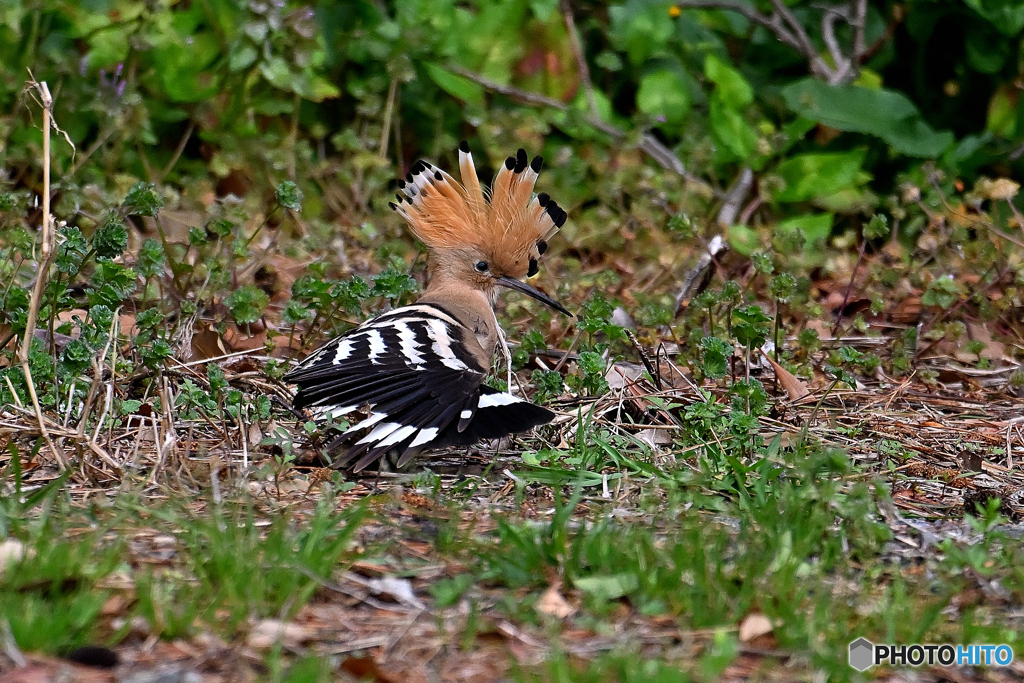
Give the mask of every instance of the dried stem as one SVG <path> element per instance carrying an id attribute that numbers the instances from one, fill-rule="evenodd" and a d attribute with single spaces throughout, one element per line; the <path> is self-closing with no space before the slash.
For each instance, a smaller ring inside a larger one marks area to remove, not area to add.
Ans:
<path id="1" fill-rule="evenodd" d="M 588 66 L 576 26 L 574 16 L 568 1 L 563 0 L 561 7 L 570 41 L 570 46 L 573 52 L 591 115 L 595 117 L 599 116 L 596 97 Z"/>
<path id="2" fill-rule="evenodd" d="M 751 22 L 762 26 L 774 33 L 778 40 L 796 50 L 807 60 L 810 72 L 833 85 L 847 84 L 855 78 L 859 70 L 859 66 L 870 51 L 864 45 L 864 31 L 866 23 L 867 0 L 851 0 L 845 5 L 820 7 L 824 12 L 822 19 L 822 37 L 834 63 L 834 67 L 820 56 L 804 27 L 783 0 L 770 0 L 774 11 L 771 15 L 761 13 L 754 7 L 736 0 L 690 0 L 678 3 L 679 8 L 702 9 L 714 9 L 737 12 Z M 853 29 L 853 43 L 849 54 L 844 54 L 835 36 L 834 23 L 837 18 L 843 18 Z"/>
<path id="3" fill-rule="evenodd" d="M 388 145 L 397 93 L 398 79 L 392 76 L 387 100 L 378 151 L 380 159 L 387 159 Z"/>
<path id="4" fill-rule="evenodd" d="M 41 232 L 42 240 L 39 260 L 40 264 L 30 301 L 28 315 L 20 353 L 22 369 L 41 433 L 55 459 L 64 470 L 68 467 L 66 460 L 51 438 L 43 417 L 31 372 L 29 358 L 49 269 L 55 253 L 54 249 L 50 208 L 50 137 L 53 101 L 46 82 L 38 83 L 33 76 L 27 86 L 37 94 L 42 107 L 43 163 L 43 211 Z"/>

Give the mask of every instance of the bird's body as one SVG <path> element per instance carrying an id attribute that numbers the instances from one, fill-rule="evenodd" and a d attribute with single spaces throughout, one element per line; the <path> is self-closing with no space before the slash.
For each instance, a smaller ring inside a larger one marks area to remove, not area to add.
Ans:
<path id="1" fill-rule="evenodd" d="M 463 186 L 426 162 L 418 161 L 402 186 L 407 198 L 393 205 L 428 248 L 428 288 L 416 303 L 387 312 L 326 343 L 284 377 L 299 386 L 294 406 L 311 409 L 318 420 L 347 416 L 367 408 L 370 414 L 342 433 L 328 448 L 350 442 L 349 450 L 335 463 L 340 466 L 359 458 L 353 469 L 360 470 L 392 451 L 399 453 L 399 467 L 425 448 L 465 445 L 524 431 L 553 420 L 553 412 L 483 384 L 496 347 L 504 342 L 493 309 L 499 285 L 517 289 L 567 314 L 558 303 L 517 279 L 537 272 L 537 259 L 546 248 L 546 240 L 564 223 L 566 213 L 544 195 L 534 196 L 532 191 L 540 166 L 539 156 L 527 169 L 525 150 L 508 159 L 496 178 L 489 202 L 481 190 L 466 143 L 459 146 Z"/>

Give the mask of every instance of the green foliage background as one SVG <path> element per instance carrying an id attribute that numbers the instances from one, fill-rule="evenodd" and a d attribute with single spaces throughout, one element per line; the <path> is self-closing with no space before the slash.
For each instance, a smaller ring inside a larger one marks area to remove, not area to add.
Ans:
<path id="1" fill-rule="evenodd" d="M 251 330 L 267 322 L 303 343 L 346 327 L 382 304 L 406 301 L 417 288 L 415 254 L 399 219 L 385 209 L 395 182 L 420 155 L 451 166 L 457 141 L 468 138 L 485 173 L 519 146 L 548 160 L 541 185 L 571 213 L 540 283 L 577 307 L 585 301 L 608 309 L 580 323 L 588 353 L 594 343 L 626 343 L 608 318 L 621 296 L 642 328 L 664 328 L 675 318 L 663 287 L 633 292 L 631 264 L 676 269 L 687 263 L 697 235 L 720 232 L 715 220 L 735 179 L 754 174 L 745 216 L 728 219 L 727 239 L 759 274 L 790 276 L 786 291 L 767 296 L 779 306 L 809 304 L 810 274 L 833 251 L 893 234 L 912 247 L 951 196 L 965 187 L 981 188 L 949 211 L 975 212 L 987 199 L 996 223 L 1013 219 L 1015 189 L 983 177 L 1021 177 L 1023 152 L 1024 10 L 1011 0 L 920 0 L 866 3 L 862 36 L 853 32 L 855 0 L 829 14 L 812 2 L 738 1 L 730 9 L 638 0 L 623 3 L 421 0 L 318 3 L 252 0 L 38 2 L 10 0 L 0 5 L 0 218 L 4 321 L 16 335 L 24 331 L 42 184 L 40 113 L 25 80 L 46 81 L 55 97 L 52 210 L 61 222 L 57 267 L 39 313 L 51 336 L 80 327 L 85 334 L 64 345 L 59 338 L 32 362 L 37 381 L 82 376 L 109 340 L 115 311 L 129 302 L 135 316 L 134 362 L 156 372 L 199 320 Z M 968 295 L 962 283 L 940 279 L 959 253 L 948 249 L 940 258 L 904 259 L 902 267 L 929 304 L 946 310 Z M 271 249 L 305 266 L 285 283 L 253 253 L 254 239 L 273 233 Z M 951 233 L 969 257 L 992 258 L 992 246 L 966 227 Z M 544 337 L 527 341 L 532 347 L 567 344 L 566 327 L 539 312 Z M 783 42 L 767 17 L 783 12 L 807 48 Z M 897 277 L 881 277 L 871 305 L 891 300 Z M 600 394 L 600 367 L 594 365 L 574 386 Z M 861 57 L 842 73 L 836 66 L 859 40 Z M 700 307 L 723 307 L 730 324 L 733 303 L 706 300 Z M 535 379 L 554 395 L 562 386 L 543 374 Z M 884 229 L 864 231 L 870 216 Z M 170 221 L 187 227 L 168 237 Z"/>
<path id="2" fill-rule="evenodd" d="M 651 131 L 681 158 L 693 175 L 726 185 L 744 164 L 759 172 L 763 195 L 784 215 L 802 212 L 807 203 L 840 215 L 872 209 L 924 157 L 969 180 L 980 173 L 1019 174 L 1024 115 L 1019 96 L 1024 64 L 1021 37 L 1024 9 L 1012 0 L 919 0 L 869 3 L 864 38 L 871 51 L 856 79 L 836 85 L 808 75 L 807 59 L 735 11 L 680 8 L 666 2 L 572 3 L 593 85 L 597 116 L 634 134 L 617 142 L 582 120 L 590 109 L 559 4 L 551 0 L 460 2 L 448 0 L 349 1 L 313 4 L 274 1 L 40 2 L 9 0 L 0 7 L 0 147 L 8 187 L 38 189 L 39 130 L 22 97 L 28 68 L 57 94 L 56 118 L 78 149 L 56 144 L 55 177 L 59 179 L 58 215 L 86 211 L 95 190 L 127 189 L 131 179 L 158 181 L 188 194 L 210 185 L 224 193 L 296 180 L 308 199 L 305 214 L 332 219 L 332 211 L 318 200 L 326 183 L 348 190 L 340 209 L 359 212 L 386 200 L 385 183 L 419 154 L 443 159 L 461 138 L 470 138 L 497 160 L 519 144 L 547 152 L 568 205 L 610 201 L 600 179 L 611 172 L 591 144 L 630 146 L 641 131 Z M 456 74 L 459 69 L 570 104 L 568 111 L 525 106 Z M 788 4 L 827 61 L 818 8 L 799 0 Z M 837 40 L 850 42 L 849 26 L 839 21 Z M 176 163 L 168 165 L 187 130 L 191 132 Z M 769 2 L 740 3 L 770 13 Z"/>

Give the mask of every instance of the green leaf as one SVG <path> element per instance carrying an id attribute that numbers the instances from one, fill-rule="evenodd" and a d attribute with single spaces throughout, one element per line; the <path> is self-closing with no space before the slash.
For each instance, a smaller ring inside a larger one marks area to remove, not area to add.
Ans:
<path id="1" fill-rule="evenodd" d="M 74 226 L 66 226 L 59 229 L 58 233 L 61 241 L 58 246 L 55 261 L 58 271 L 65 274 L 75 274 L 82 268 L 84 258 L 88 252 L 88 245 L 79 228 Z"/>
<path id="2" fill-rule="evenodd" d="M 705 76 L 717 86 L 715 92 L 724 104 L 734 109 L 739 109 L 750 105 L 754 98 L 753 90 L 747 81 L 738 71 L 712 54 L 705 59 Z"/>
<path id="3" fill-rule="evenodd" d="M 304 195 L 300 188 L 292 181 L 283 181 L 278 186 L 276 190 L 276 198 L 277 202 L 287 209 L 298 212 L 301 211 Z"/>
<path id="4" fill-rule="evenodd" d="M 690 110 L 691 103 L 686 84 L 677 72 L 671 69 L 662 69 L 647 74 L 641 79 L 636 101 L 639 110 L 654 117 L 662 117 L 666 123 L 679 123 Z"/>
<path id="5" fill-rule="evenodd" d="M 610 21 L 608 35 L 614 48 L 626 52 L 632 64 L 640 65 L 654 55 L 664 52 L 673 33 L 673 25 L 667 16 L 663 5 L 642 0 L 628 0 L 625 4 L 609 6 L 608 13 Z"/>
<path id="6" fill-rule="evenodd" d="M 127 249 L 128 235 L 123 222 L 116 212 L 111 212 L 106 220 L 96 231 L 93 237 L 93 246 L 97 257 L 113 259 L 119 257 Z"/>
<path id="7" fill-rule="evenodd" d="M 326 99 L 338 98 L 341 94 L 340 89 L 324 77 L 307 70 L 307 71 L 290 80 L 290 90 L 305 99 L 314 102 L 321 102 Z"/>
<path id="8" fill-rule="evenodd" d="M 155 184 L 142 181 L 137 181 L 130 189 L 122 203 L 122 207 L 127 213 L 142 216 L 156 216 L 159 210 L 163 208 L 163 201 L 158 192 Z"/>
<path id="9" fill-rule="evenodd" d="M 162 272 L 165 261 L 165 254 L 160 241 L 155 238 L 148 238 L 141 247 L 136 265 L 136 269 L 142 277 L 149 278 Z"/>
<path id="10" fill-rule="evenodd" d="M 250 45 L 244 45 L 239 49 L 231 53 L 229 61 L 229 70 L 233 72 L 242 70 L 248 67 L 254 63 L 258 57 L 256 49 Z"/>
<path id="11" fill-rule="evenodd" d="M 639 581 L 634 573 L 620 573 L 604 576 L 594 576 L 578 578 L 574 582 L 574 586 L 596 600 L 601 601 L 614 600 L 623 597 L 636 590 L 639 586 Z"/>
<path id="12" fill-rule="evenodd" d="M 130 42 L 126 33 L 126 27 L 123 23 L 97 31 L 90 36 L 88 42 L 89 46 L 88 59 L 90 65 L 94 67 L 103 68 L 122 63 L 127 59 Z"/>
<path id="13" fill-rule="evenodd" d="M 254 285 L 245 285 L 232 293 L 225 302 L 236 322 L 242 325 L 255 322 L 261 318 L 269 302 L 269 296 L 261 289 Z"/>
<path id="14" fill-rule="evenodd" d="M 1010 46 L 1008 41 L 989 27 L 972 26 L 968 31 L 965 42 L 965 50 L 968 63 L 975 69 L 982 73 L 989 74 L 994 74 L 1000 71 L 1010 54 Z"/>
<path id="15" fill-rule="evenodd" d="M 863 133 L 880 137 L 897 152 L 914 157 L 936 157 L 952 144 L 955 138 L 949 131 L 935 132 L 924 120 L 914 103 L 900 92 L 884 89 L 873 90 L 852 85 L 834 86 L 809 78 L 783 88 L 782 93 L 787 105 L 797 114 L 842 131 Z"/>
<path id="16" fill-rule="evenodd" d="M 831 232 L 833 221 L 833 214 L 811 214 L 795 217 L 779 222 L 774 230 L 779 234 L 799 230 L 806 236 L 805 249 L 812 249 L 816 240 L 822 240 L 827 239 Z"/>
<path id="17" fill-rule="evenodd" d="M 178 102 L 198 102 L 211 98 L 220 89 L 220 80 L 216 71 L 212 68 L 213 62 L 221 56 L 222 47 L 216 34 L 210 31 L 193 32 L 185 39 L 172 41 L 153 51 L 153 62 L 159 65 L 156 75 L 170 100 Z"/>
<path id="18" fill-rule="evenodd" d="M 1011 86 L 1004 86 L 997 89 L 989 102 L 986 125 L 986 130 L 991 133 L 1003 137 L 1012 138 L 1016 136 L 1018 115 L 1017 108 L 1017 94 Z"/>
<path id="19" fill-rule="evenodd" d="M 705 337 L 700 341 L 701 357 L 701 362 L 704 373 L 710 378 L 715 379 L 725 376 L 728 370 L 728 360 L 733 354 L 733 347 L 725 341 L 716 337 Z"/>
<path id="20" fill-rule="evenodd" d="M 710 104 L 710 115 L 712 136 L 718 148 L 732 155 L 735 160 L 745 161 L 752 156 L 757 147 L 758 139 L 757 131 L 747 122 L 741 112 L 725 104 L 718 97 L 712 96 Z"/>
<path id="21" fill-rule="evenodd" d="M 990 22 L 996 28 L 1007 36 L 1016 36 L 1024 27 L 1024 7 L 1019 0 L 964 0 L 964 3 Z"/>
<path id="22" fill-rule="evenodd" d="M 738 253 L 744 256 L 749 256 L 761 245 L 757 235 L 754 230 L 746 226 L 740 225 L 733 225 L 726 228 L 726 236 L 729 242 L 730 247 Z"/>
<path id="23" fill-rule="evenodd" d="M 865 150 L 859 149 L 850 152 L 840 153 L 808 153 L 789 158 L 779 164 L 775 172 L 785 183 L 784 188 L 773 193 L 773 200 L 780 202 L 806 201 L 830 195 L 855 184 L 858 179 L 865 156 Z"/>
<path id="24" fill-rule="evenodd" d="M 480 106 L 484 105 L 484 91 L 480 85 L 470 80 L 455 74 L 435 64 L 427 63 L 424 67 L 429 77 L 443 90 L 449 94 L 469 104 Z"/>

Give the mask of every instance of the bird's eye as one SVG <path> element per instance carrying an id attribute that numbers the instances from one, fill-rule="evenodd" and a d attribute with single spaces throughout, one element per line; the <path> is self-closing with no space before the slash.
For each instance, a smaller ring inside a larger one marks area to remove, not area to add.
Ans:
<path id="1" fill-rule="evenodd" d="M 478 272 L 482 273 L 487 271 L 489 267 L 485 261 L 480 261 L 475 264 L 475 268 Z"/>

